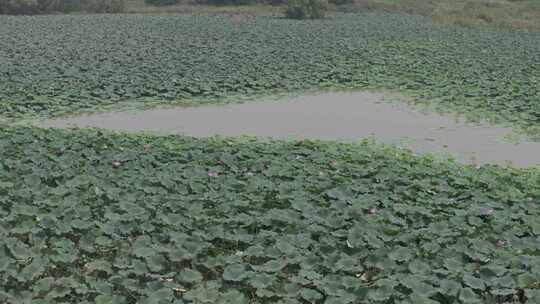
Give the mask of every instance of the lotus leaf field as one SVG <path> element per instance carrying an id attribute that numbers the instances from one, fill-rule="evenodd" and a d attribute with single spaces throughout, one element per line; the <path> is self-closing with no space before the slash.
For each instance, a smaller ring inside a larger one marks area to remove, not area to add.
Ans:
<path id="1" fill-rule="evenodd" d="M 417 102 L 435 104 L 440 110 L 464 113 L 479 118 L 496 120 L 529 130 L 531 134 L 540 135 L 540 32 L 503 32 L 436 25 L 426 18 L 399 14 L 343 14 L 325 20 L 301 22 L 272 17 L 166 16 L 121 15 L 99 16 L 76 16 L 0 17 L 0 117 L 9 118 L 57 116 L 75 112 L 94 111 L 111 107 L 119 109 L 129 104 L 147 105 L 152 103 L 185 104 L 221 101 L 262 94 L 325 89 L 380 88 L 407 93 Z"/>
<path id="2" fill-rule="evenodd" d="M 9 303 L 394 303 L 538 303 L 540 299 L 540 175 L 538 171 L 515 171 L 492 166 L 480 168 L 416 157 L 407 152 L 366 142 L 358 144 L 339 144 L 305 141 L 279 141 L 263 142 L 250 139 L 197 139 L 182 137 L 151 137 L 106 133 L 95 130 L 64 131 L 21 128 L 6 128 L 0 131 L 0 272 L 0 302 Z"/>
<path id="3" fill-rule="evenodd" d="M 0 16 L 0 304 L 167 304 L 311 304 L 399 304 L 540 303 L 540 169 L 466 165 L 432 156 L 418 156 L 409 151 L 367 140 L 352 144 L 307 140 L 278 141 L 249 138 L 199 138 L 118 133 L 94 129 L 45 129 L 11 124 L 15 122 L 89 112 L 152 106 L 233 102 L 259 96 L 321 90 L 376 89 L 401 92 L 415 102 L 480 119 L 488 119 L 509 124 L 540 139 L 540 32 L 508 32 L 437 25 L 423 17 L 401 14 L 338 14 L 324 20 L 294 21 L 268 16 L 206 16 L 90 15 L 18 17 Z"/>

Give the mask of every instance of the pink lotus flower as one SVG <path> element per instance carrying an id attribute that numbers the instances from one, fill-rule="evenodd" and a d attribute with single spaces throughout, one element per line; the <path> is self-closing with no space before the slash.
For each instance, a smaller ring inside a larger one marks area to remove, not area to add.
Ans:
<path id="1" fill-rule="evenodd" d="M 208 171 L 208 176 L 211 177 L 218 177 L 219 174 L 216 172 L 210 171 L 209 173 Z"/>

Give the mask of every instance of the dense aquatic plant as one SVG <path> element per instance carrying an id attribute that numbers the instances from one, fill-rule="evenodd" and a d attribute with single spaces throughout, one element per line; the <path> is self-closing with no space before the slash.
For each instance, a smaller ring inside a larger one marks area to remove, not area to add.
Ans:
<path id="1" fill-rule="evenodd" d="M 431 102 L 443 110 L 454 111 L 484 118 L 491 117 L 526 128 L 540 128 L 540 56 L 540 33 L 483 31 L 435 25 L 425 18 L 399 14 L 342 14 L 321 20 L 299 21 L 268 17 L 245 18 L 240 22 L 234 18 L 201 16 L 139 16 L 135 15 L 85 16 L 0 17 L 0 118 L 37 117 L 96 110 L 111 107 L 122 108 L 129 104 L 181 104 L 235 99 L 257 95 L 316 89 L 385 88 L 406 92 L 420 102 Z"/>
<path id="2" fill-rule="evenodd" d="M 540 173 L 534 170 L 522 171 L 491 166 L 479 168 L 415 157 L 411 153 L 366 142 L 352 145 L 306 141 L 292 142 L 277 141 L 261 142 L 250 139 L 197 139 L 182 137 L 153 137 L 106 133 L 94 130 L 69 131 L 2 127 L 0 133 L 0 303 L 381 303 L 540 303 Z"/>

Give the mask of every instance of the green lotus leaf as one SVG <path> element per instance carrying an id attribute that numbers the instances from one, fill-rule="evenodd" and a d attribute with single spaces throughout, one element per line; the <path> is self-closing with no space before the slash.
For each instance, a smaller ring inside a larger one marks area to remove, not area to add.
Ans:
<path id="1" fill-rule="evenodd" d="M 223 274 L 223 279 L 229 281 L 241 281 L 248 277 L 250 273 L 246 268 L 245 265 L 239 264 L 231 264 L 233 265 L 229 265 L 224 269 Z"/>
<path id="2" fill-rule="evenodd" d="M 183 269 L 179 274 L 179 278 L 182 282 L 189 283 L 195 283 L 200 282 L 203 278 L 202 274 L 196 270 L 190 269 Z"/>

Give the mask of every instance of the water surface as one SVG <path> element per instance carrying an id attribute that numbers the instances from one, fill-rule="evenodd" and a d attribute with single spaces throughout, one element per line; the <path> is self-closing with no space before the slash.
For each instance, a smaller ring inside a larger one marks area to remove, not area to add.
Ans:
<path id="1" fill-rule="evenodd" d="M 230 136 L 251 135 L 283 139 L 300 138 L 307 138 L 350 142 L 373 136 L 379 141 L 404 146 L 420 153 L 428 153 L 448 154 L 463 162 L 482 164 L 488 163 L 503 164 L 510 162 L 517 167 L 526 167 L 540 165 L 540 143 L 527 141 L 517 144 L 502 140 L 504 136 L 512 133 L 511 129 L 486 125 L 475 125 L 457 121 L 452 117 L 433 113 L 429 114 L 421 113 L 402 104 L 390 101 L 382 93 L 356 92 L 354 93 L 329 93 L 296 97 L 292 97 L 287 100 L 186 108 L 153 109 L 136 112 L 123 112 L 99 114 L 48 121 L 41 123 L 42 127 L 95 127 L 126 131 L 155 131 L 165 134 L 181 134 L 199 137 L 218 135 Z"/>

